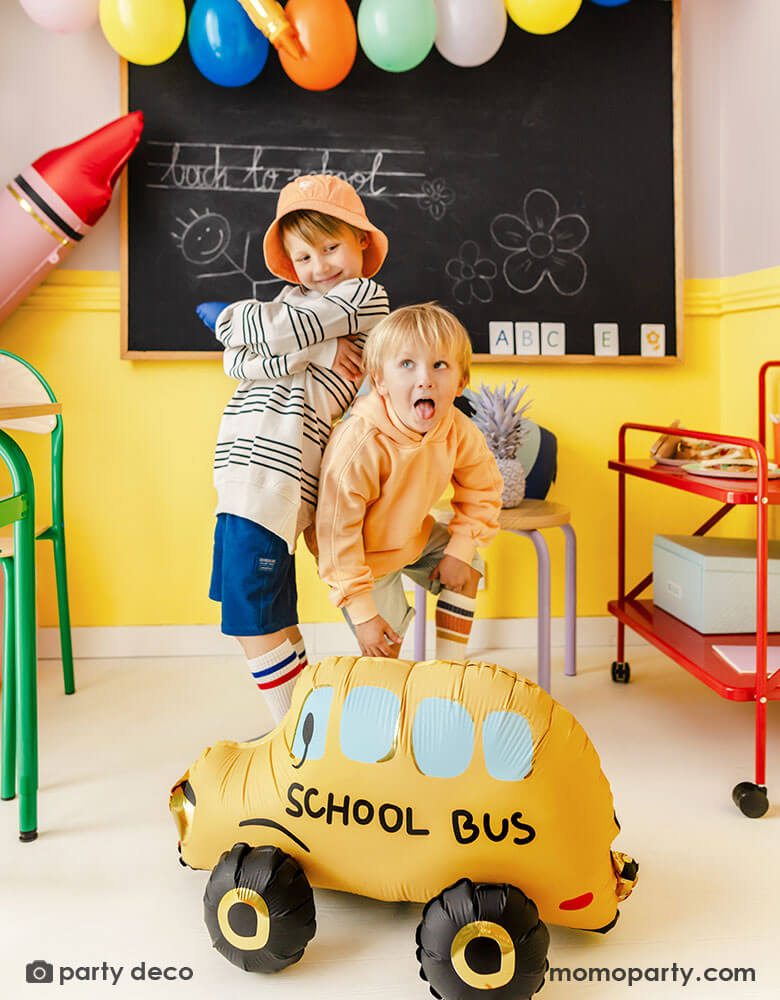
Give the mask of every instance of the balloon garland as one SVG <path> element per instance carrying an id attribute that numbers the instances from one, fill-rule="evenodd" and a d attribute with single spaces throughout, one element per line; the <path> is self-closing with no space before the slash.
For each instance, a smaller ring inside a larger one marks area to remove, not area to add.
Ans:
<path id="1" fill-rule="evenodd" d="M 224 87 L 244 86 L 257 78 L 266 63 L 270 44 L 277 49 L 284 71 L 297 86 L 314 91 L 335 88 L 350 72 L 356 55 L 358 38 L 365 57 L 382 70 L 395 73 L 407 72 L 424 62 L 434 45 L 441 56 L 454 65 L 468 68 L 485 64 L 498 52 L 505 36 L 508 17 L 523 31 L 538 35 L 554 34 L 572 22 L 584 0 L 430 0 L 361 0 L 356 21 L 346 0 L 289 0 L 284 8 L 277 0 L 195 0 L 188 18 L 183 0 L 19 0 L 32 21 L 51 31 L 72 32 L 86 29 L 98 18 L 108 43 L 128 62 L 151 66 L 169 59 L 177 50 L 186 32 L 191 57 L 198 71 L 211 82 Z M 622 7 L 631 0 L 589 0 L 604 8 Z"/>

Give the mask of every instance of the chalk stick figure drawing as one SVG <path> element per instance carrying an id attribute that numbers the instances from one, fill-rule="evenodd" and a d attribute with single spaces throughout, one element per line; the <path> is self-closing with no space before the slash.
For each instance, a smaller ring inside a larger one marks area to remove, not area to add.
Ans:
<path id="1" fill-rule="evenodd" d="M 493 289 L 492 282 L 498 271 L 492 259 L 481 257 L 478 243 L 468 239 L 459 247 L 458 256 L 449 260 L 445 269 L 447 274 L 453 281 L 453 294 L 457 302 L 464 305 L 474 301 L 488 303 L 493 300 Z"/>
<path id="2" fill-rule="evenodd" d="M 578 294 L 584 288 L 587 278 L 587 264 L 577 252 L 589 238 L 589 225 L 580 214 L 561 215 L 558 200 L 548 191 L 538 187 L 527 193 L 524 200 L 522 216 L 506 213 L 500 214 L 493 219 L 490 228 L 493 239 L 498 246 L 510 252 L 503 263 L 503 273 L 508 285 L 521 294 L 533 292 L 546 277 L 560 295 L 569 296 Z"/>
<path id="3" fill-rule="evenodd" d="M 441 221 L 444 217 L 448 208 L 455 200 L 455 193 L 442 178 L 429 181 L 423 181 L 421 188 L 421 193 L 418 198 L 418 204 L 421 209 L 428 212 L 434 220 Z"/>
<path id="4" fill-rule="evenodd" d="M 193 209 L 189 209 L 192 217 L 189 221 L 177 217 L 176 221 L 182 228 L 180 232 L 170 232 L 187 262 L 201 266 L 221 262 L 229 265 L 227 269 L 198 274 L 197 279 L 224 277 L 236 274 L 243 275 L 252 287 L 252 297 L 257 297 L 259 286 L 281 283 L 281 278 L 254 279 L 249 273 L 248 268 L 249 246 L 252 233 L 247 233 L 245 237 L 242 263 L 237 263 L 227 252 L 232 236 L 230 224 L 225 217 L 207 210 L 201 216 Z"/>

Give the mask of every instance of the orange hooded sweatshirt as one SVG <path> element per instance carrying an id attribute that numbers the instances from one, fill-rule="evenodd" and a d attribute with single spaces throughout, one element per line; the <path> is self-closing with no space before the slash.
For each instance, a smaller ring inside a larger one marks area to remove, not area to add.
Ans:
<path id="1" fill-rule="evenodd" d="M 332 600 L 337 607 L 346 607 L 355 625 L 369 620 L 378 613 L 371 596 L 374 580 L 416 561 L 428 540 L 434 520 L 429 511 L 452 482 L 454 515 L 448 527 L 452 537 L 444 552 L 470 564 L 477 547 L 489 543 L 497 533 L 503 481 L 482 433 L 472 421 L 453 406 L 434 429 L 424 435 L 407 428 L 381 396 L 373 390 L 355 402 L 350 416 L 334 427 L 322 462 L 316 518 L 320 576 L 330 588 Z"/>

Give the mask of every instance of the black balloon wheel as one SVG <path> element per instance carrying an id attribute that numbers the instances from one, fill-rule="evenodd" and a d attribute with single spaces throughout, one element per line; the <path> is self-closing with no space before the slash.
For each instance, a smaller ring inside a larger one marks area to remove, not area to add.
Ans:
<path id="1" fill-rule="evenodd" d="M 525 1000 L 541 989 L 548 966 L 549 931 L 540 919 L 535 904 L 518 889 L 508 884 L 473 883 L 467 879 L 461 879 L 426 904 L 417 932 L 418 956 L 421 977 L 428 982 L 433 996 L 448 1000 L 467 1000 L 489 996 L 491 1000 Z"/>
<path id="2" fill-rule="evenodd" d="M 246 971 L 268 973 L 277 972 L 298 961 L 316 931 L 315 910 L 312 890 L 304 873 L 297 861 L 277 847 L 265 846 L 252 848 L 240 842 L 221 856 L 208 881 L 204 896 L 204 916 L 214 947 L 233 964 Z"/>

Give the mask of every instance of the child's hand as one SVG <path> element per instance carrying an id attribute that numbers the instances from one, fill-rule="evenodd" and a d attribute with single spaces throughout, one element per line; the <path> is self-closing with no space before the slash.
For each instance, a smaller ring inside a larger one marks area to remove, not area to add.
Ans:
<path id="1" fill-rule="evenodd" d="M 356 635 L 363 655 L 379 657 L 393 657 L 395 652 L 390 645 L 401 645 L 402 639 L 381 616 L 377 615 L 365 622 L 354 626 Z"/>
<path id="2" fill-rule="evenodd" d="M 198 316 L 202 321 L 211 331 L 215 330 L 216 321 L 219 315 L 230 303 L 226 302 L 211 301 L 201 303 L 196 306 L 196 312 Z"/>
<path id="3" fill-rule="evenodd" d="M 317 560 L 319 553 L 316 535 L 316 528 L 314 524 L 310 524 L 303 532 L 304 541 L 312 556 Z"/>
<path id="4" fill-rule="evenodd" d="M 462 593 L 472 578 L 473 569 L 470 565 L 455 557 L 445 554 L 428 578 L 432 580 L 439 578 L 443 587 L 457 593 Z"/>
<path id="5" fill-rule="evenodd" d="M 331 369 L 337 374 L 350 381 L 358 381 L 362 376 L 362 350 L 355 342 L 352 335 L 338 338 L 336 355 Z"/>

